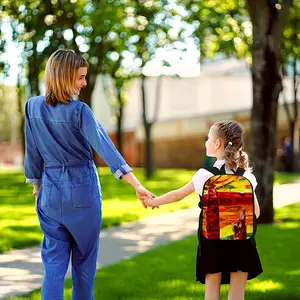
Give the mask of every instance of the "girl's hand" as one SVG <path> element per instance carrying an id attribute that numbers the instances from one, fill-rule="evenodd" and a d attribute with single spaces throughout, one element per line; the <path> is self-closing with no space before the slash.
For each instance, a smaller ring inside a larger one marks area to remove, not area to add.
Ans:
<path id="1" fill-rule="evenodd" d="M 159 208 L 158 204 L 157 203 L 156 199 L 154 199 L 151 197 L 146 197 L 144 201 L 146 205 L 152 207 L 153 209 L 155 208 Z"/>
<path id="2" fill-rule="evenodd" d="M 146 209 L 147 207 L 147 206 L 145 202 L 145 199 L 148 197 L 152 199 L 156 196 L 150 192 L 145 188 L 141 185 L 140 184 L 135 188 L 136 190 L 136 194 L 139 199 L 142 203 L 142 204 Z"/>

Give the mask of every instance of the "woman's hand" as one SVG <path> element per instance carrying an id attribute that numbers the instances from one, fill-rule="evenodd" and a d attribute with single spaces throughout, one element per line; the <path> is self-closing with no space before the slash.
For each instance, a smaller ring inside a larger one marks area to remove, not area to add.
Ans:
<path id="1" fill-rule="evenodd" d="M 135 188 L 137 197 L 138 197 L 144 207 L 147 208 L 147 206 L 144 202 L 145 198 L 149 196 L 150 197 L 152 197 L 152 194 L 145 188 L 140 184 L 138 184 Z"/>
<path id="2" fill-rule="evenodd" d="M 139 199 L 142 203 L 142 205 L 145 207 L 143 208 L 147 208 L 147 206 L 145 202 L 145 199 L 148 198 L 152 199 L 156 197 L 155 195 L 150 192 L 140 184 L 138 185 L 137 185 L 135 189 L 136 189 L 136 194 Z"/>
<path id="3" fill-rule="evenodd" d="M 38 196 L 39 191 L 40 187 L 41 186 L 35 185 L 33 185 L 33 189 L 32 193 L 35 198 L 35 209 L 37 213 Z"/>
<path id="4" fill-rule="evenodd" d="M 35 210 L 37 214 L 38 204 L 38 196 L 35 196 Z"/>

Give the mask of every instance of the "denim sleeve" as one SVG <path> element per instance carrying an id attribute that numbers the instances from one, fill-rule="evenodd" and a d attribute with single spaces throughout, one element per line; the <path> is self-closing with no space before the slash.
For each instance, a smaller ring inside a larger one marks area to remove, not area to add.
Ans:
<path id="1" fill-rule="evenodd" d="M 124 159 L 115 147 L 113 143 L 101 125 L 96 119 L 93 113 L 89 107 L 85 104 L 83 104 L 79 121 L 79 128 L 81 133 L 89 143 L 105 162 L 109 167 L 111 171 L 117 179 L 121 179 L 122 175 L 124 175 L 132 171 Z"/>
<path id="2" fill-rule="evenodd" d="M 28 101 L 25 106 L 25 126 L 24 130 L 25 136 L 25 153 L 24 166 L 26 179 L 26 183 L 37 185 L 40 185 L 43 171 L 43 160 L 38 150 L 33 136 L 32 129 L 30 125 L 28 110 Z"/>

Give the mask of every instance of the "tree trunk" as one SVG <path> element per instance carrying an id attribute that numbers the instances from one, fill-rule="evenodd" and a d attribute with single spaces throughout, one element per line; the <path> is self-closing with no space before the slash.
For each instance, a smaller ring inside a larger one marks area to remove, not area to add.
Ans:
<path id="1" fill-rule="evenodd" d="M 147 117 L 146 96 L 145 85 L 145 81 L 146 77 L 142 74 L 141 78 L 141 82 L 142 102 L 142 107 L 143 111 L 142 115 L 145 133 L 145 174 L 147 179 L 151 178 L 153 174 L 153 165 L 152 157 L 151 136 L 151 128 L 153 123 L 152 122 L 148 122 Z"/>
<path id="2" fill-rule="evenodd" d="M 148 123 L 146 124 L 145 125 L 145 138 L 146 138 L 145 142 L 145 146 L 146 164 L 146 177 L 147 179 L 151 179 L 154 170 L 153 169 L 152 150 L 151 135 L 152 123 Z"/>
<path id="3" fill-rule="evenodd" d="M 33 51 L 33 55 L 28 58 L 28 80 L 30 87 L 30 93 L 31 97 L 40 95 L 39 82 L 39 74 L 40 70 L 39 69 L 40 63 L 36 49 Z"/>
<path id="4" fill-rule="evenodd" d="M 272 223 L 274 220 L 273 195 L 274 168 L 275 162 L 276 138 L 278 98 L 282 87 L 282 81 L 280 73 L 280 65 L 281 43 L 283 28 L 288 15 L 289 5 L 283 4 L 279 11 L 273 2 L 262 0 L 248 0 L 249 11 L 253 27 L 253 41 L 252 56 L 253 64 L 252 69 L 253 91 L 252 124 L 252 157 L 254 165 L 254 172 L 259 183 L 256 192 L 261 208 L 261 215 L 259 219 L 260 223 Z"/>

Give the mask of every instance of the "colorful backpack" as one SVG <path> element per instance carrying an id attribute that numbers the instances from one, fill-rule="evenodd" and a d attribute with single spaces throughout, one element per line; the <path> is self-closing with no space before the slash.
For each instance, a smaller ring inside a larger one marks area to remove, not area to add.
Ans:
<path id="1" fill-rule="evenodd" d="M 254 192 L 251 184 L 249 180 L 243 176 L 245 169 L 239 168 L 232 174 L 226 174 L 225 169 L 225 165 L 223 165 L 221 169 L 215 168 L 216 167 L 206 169 L 214 175 L 205 182 L 200 203 L 201 210 L 200 221 L 200 232 L 206 239 L 233 240 L 246 240 L 254 237 L 256 229 L 256 222 L 254 210 Z"/>

